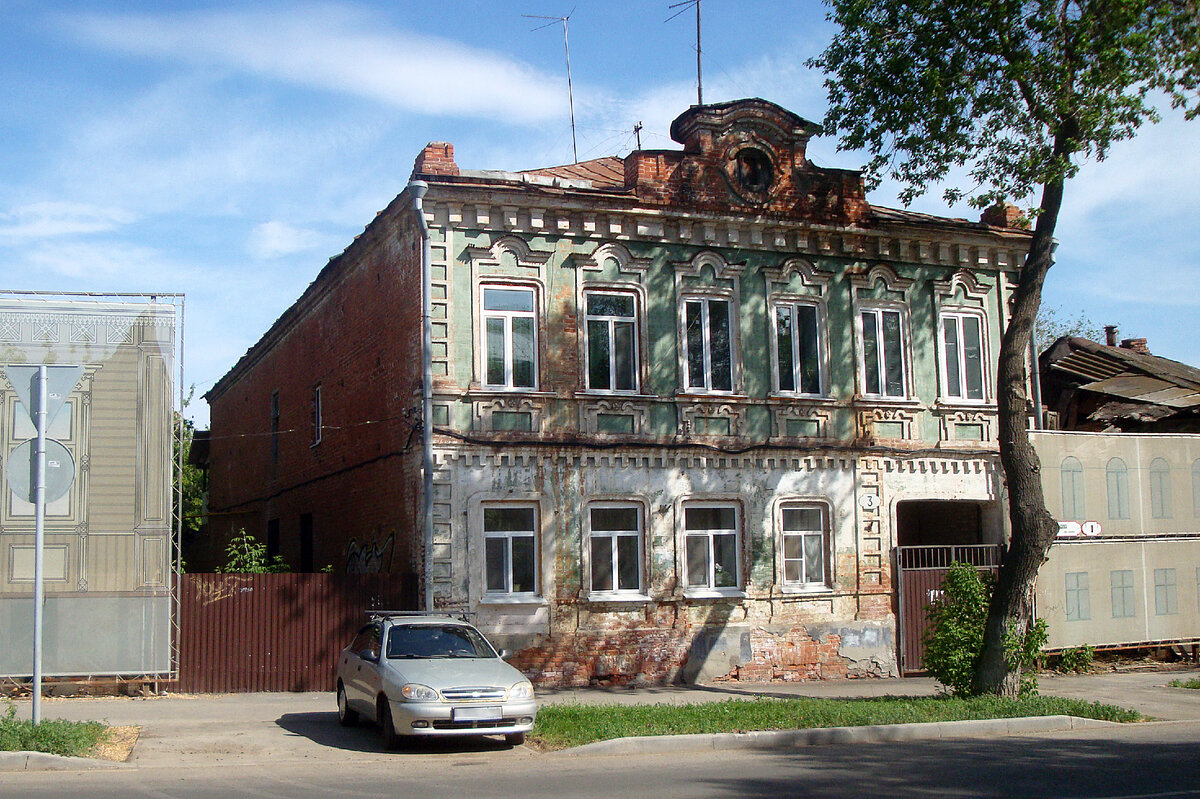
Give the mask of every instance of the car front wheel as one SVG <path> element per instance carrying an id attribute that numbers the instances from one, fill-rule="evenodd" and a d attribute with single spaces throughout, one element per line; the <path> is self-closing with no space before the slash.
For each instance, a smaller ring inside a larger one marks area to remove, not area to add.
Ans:
<path id="1" fill-rule="evenodd" d="M 400 743 L 400 737 L 395 728 L 389 703 L 385 697 L 381 697 L 378 701 L 378 708 L 377 715 L 385 748 L 390 750 L 398 747 Z"/>
<path id="2" fill-rule="evenodd" d="M 340 724 L 345 727 L 352 727 L 358 722 L 358 713 L 349 707 L 347 698 L 344 686 L 339 682 L 337 689 L 337 705 L 338 719 Z"/>
<path id="3" fill-rule="evenodd" d="M 506 742 L 513 746 L 519 746 L 524 744 L 526 736 L 526 732 L 517 732 L 515 733 L 509 733 L 504 736 Z"/>

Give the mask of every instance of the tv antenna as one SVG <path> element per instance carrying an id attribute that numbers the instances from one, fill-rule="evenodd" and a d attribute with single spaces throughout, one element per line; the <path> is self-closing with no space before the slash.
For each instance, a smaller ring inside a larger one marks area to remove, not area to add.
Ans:
<path id="1" fill-rule="evenodd" d="M 579 162 L 576 141 L 575 123 L 573 105 L 573 93 L 569 53 L 568 32 L 568 21 L 575 8 L 568 15 L 559 17 L 555 16 L 533 15 L 525 14 L 521 15 L 526 18 L 551 20 L 545 24 L 531 30 L 535 31 L 540 30 L 557 23 L 561 23 L 564 37 L 564 47 L 566 58 L 567 79 L 574 164 Z"/>
<path id="2" fill-rule="evenodd" d="M 670 5 L 668 9 L 681 9 L 663 22 L 668 22 L 684 13 L 690 7 L 694 6 L 696 13 L 696 47 L 697 93 L 698 105 L 703 105 L 702 85 L 701 48 L 701 0 L 683 0 Z"/>

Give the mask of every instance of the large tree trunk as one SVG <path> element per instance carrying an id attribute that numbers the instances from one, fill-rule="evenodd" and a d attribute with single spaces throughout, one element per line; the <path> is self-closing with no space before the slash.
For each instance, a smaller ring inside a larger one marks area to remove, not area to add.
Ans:
<path id="1" fill-rule="evenodd" d="M 989 608 L 981 655 L 973 680 L 974 692 L 1016 697 L 1020 683 L 1020 665 L 1006 656 L 1006 638 L 1025 634 L 1032 618 L 1034 590 L 1038 572 L 1057 533 L 1057 523 L 1046 509 L 1040 474 L 1040 462 L 1029 438 L 1026 357 L 1047 271 L 1052 264 L 1053 238 L 1063 194 L 1062 179 L 1045 185 L 1029 254 L 1021 271 L 1012 302 L 1012 316 L 1003 338 L 998 363 L 998 424 L 1000 455 L 1008 490 L 1011 536 L 1001 560 L 997 584 Z"/>

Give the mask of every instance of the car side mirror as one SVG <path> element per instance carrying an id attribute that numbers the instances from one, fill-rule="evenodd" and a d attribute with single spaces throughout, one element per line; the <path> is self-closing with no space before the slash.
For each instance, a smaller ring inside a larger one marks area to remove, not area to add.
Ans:
<path id="1" fill-rule="evenodd" d="M 506 648 L 503 648 L 498 651 L 499 658 L 503 660 L 507 660 L 512 654 L 510 650 Z"/>
<path id="2" fill-rule="evenodd" d="M 371 649 L 364 649 L 358 653 L 361 659 L 372 661 L 378 661 L 378 653 Z"/>

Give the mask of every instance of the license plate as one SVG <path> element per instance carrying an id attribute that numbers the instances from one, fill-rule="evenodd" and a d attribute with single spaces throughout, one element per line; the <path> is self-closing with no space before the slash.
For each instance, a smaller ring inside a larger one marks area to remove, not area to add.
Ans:
<path id="1" fill-rule="evenodd" d="M 456 721 L 467 721 L 496 720 L 501 718 L 501 708 L 497 706 L 483 707 L 456 708 L 452 710 L 452 719 Z"/>

